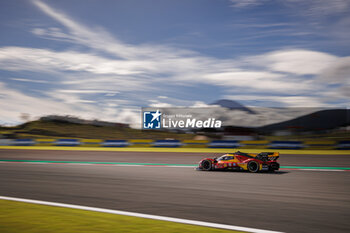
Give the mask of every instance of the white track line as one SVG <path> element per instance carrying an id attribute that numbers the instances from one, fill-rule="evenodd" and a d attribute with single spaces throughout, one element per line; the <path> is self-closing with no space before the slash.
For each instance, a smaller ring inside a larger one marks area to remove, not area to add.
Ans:
<path id="1" fill-rule="evenodd" d="M 83 210 L 99 212 L 113 214 L 145 218 L 179 223 L 195 225 L 207 227 L 217 228 L 231 230 L 242 231 L 256 233 L 283 233 L 281 232 L 252 228 L 230 225 L 222 224 L 206 222 L 202 221 L 191 220 L 176 218 L 146 214 L 131 212 L 115 210 L 100 208 L 84 206 L 52 202 L 28 199 L 10 197 L 4 196 L 0 196 L 0 199 L 5 200 L 16 201 L 36 204 L 52 206 L 70 208 Z"/>

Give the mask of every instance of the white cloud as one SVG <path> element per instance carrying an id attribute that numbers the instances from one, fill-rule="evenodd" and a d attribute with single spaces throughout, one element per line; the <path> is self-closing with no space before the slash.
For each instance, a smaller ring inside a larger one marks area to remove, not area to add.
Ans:
<path id="1" fill-rule="evenodd" d="M 254 89 L 279 92 L 294 88 L 294 90 L 305 91 L 310 89 L 310 83 L 294 77 L 305 74 L 316 74 L 321 72 L 321 68 L 326 67 L 337 58 L 333 56 L 310 51 L 285 51 L 269 53 L 263 55 L 244 58 L 240 61 L 230 60 L 224 60 L 206 57 L 179 57 L 169 60 L 165 58 L 161 61 L 151 59 L 142 61 L 108 59 L 96 55 L 71 51 L 57 52 L 51 50 L 15 47 L 2 47 L 0 51 L 1 69 L 17 71 L 23 70 L 45 72 L 50 72 L 54 71 L 61 72 L 67 71 L 72 72 L 82 72 L 82 75 L 62 75 L 65 84 L 82 89 L 81 93 L 94 88 L 102 92 L 116 92 L 132 88 L 136 89 L 139 87 L 150 88 L 149 79 L 159 81 L 166 85 L 166 82 L 171 83 L 193 83 L 198 82 L 230 87 L 243 87 Z M 239 67 L 244 62 L 257 67 L 249 68 Z M 278 72 L 286 72 L 296 75 L 293 77 L 289 77 Z M 83 73 L 95 74 L 91 79 Z M 168 76 L 168 79 L 162 78 L 162 74 Z M 313 58 L 319 54 L 319 59 Z"/>
<path id="2" fill-rule="evenodd" d="M 48 83 L 48 81 L 46 80 L 38 80 L 34 79 L 18 78 L 10 78 L 10 80 L 18 81 L 23 82 L 39 83 Z"/>
<path id="3" fill-rule="evenodd" d="M 256 6 L 257 6 L 262 4 L 267 1 L 261 0 L 230 0 L 232 4 L 231 6 L 233 7 L 242 8 Z"/>
<path id="4" fill-rule="evenodd" d="M 142 90 L 149 87 L 149 80 L 138 77 L 130 76 L 108 75 L 98 75 L 90 74 L 86 72 L 72 75 L 66 75 L 64 80 L 61 83 L 65 85 L 71 89 L 80 90 L 88 90 L 92 89 L 104 90 L 107 92 L 110 91 L 116 93 L 121 93 L 125 92 Z"/>
<path id="5" fill-rule="evenodd" d="M 5 84 L 0 82 L 0 91 L 1 95 L 0 108 L 1 109 L 0 120 L 6 120 L 11 119 L 11 121 L 21 121 L 20 116 L 21 113 L 27 113 L 35 117 L 38 117 L 44 115 L 56 114 L 59 113 L 65 115 L 81 115 L 82 112 L 91 112 L 92 108 L 90 106 L 80 105 L 78 110 L 76 106 L 70 105 L 48 98 L 43 98 L 30 96 L 18 91 L 8 88 Z"/>
<path id="6" fill-rule="evenodd" d="M 207 108 L 211 107 L 212 109 L 213 105 L 207 104 L 201 101 L 195 101 L 195 103 L 191 106 L 189 107 L 198 108 Z"/>
<path id="7" fill-rule="evenodd" d="M 41 97 L 37 97 L 25 94 L 19 91 L 10 88 L 0 81 L 0 122 L 6 122 L 10 124 L 17 124 L 23 121 L 20 116 L 23 113 L 29 114 L 33 120 L 34 119 L 47 115 L 71 115 L 85 119 L 96 119 L 114 122 L 119 122 L 131 124 L 134 127 L 139 127 L 140 117 L 140 109 L 130 109 L 118 108 L 117 105 L 113 105 L 111 101 L 106 104 L 101 106 L 95 104 L 95 101 L 82 99 L 77 95 L 70 93 L 64 93 L 52 92 L 51 96 Z M 122 103 L 124 101 L 116 101 Z"/>
<path id="8" fill-rule="evenodd" d="M 35 28 L 30 31 L 33 33 L 33 34 L 43 38 L 48 39 L 62 41 L 69 42 L 73 43 L 74 41 L 70 35 L 63 32 L 60 28 L 54 27 L 50 27 L 46 29 L 44 28 Z"/>
<path id="9" fill-rule="evenodd" d="M 106 94 L 112 94 L 114 95 L 118 93 L 119 92 L 114 91 L 102 90 L 80 90 L 82 89 L 76 90 L 70 90 L 65 89 L 63 90 L 58 90 L 58 92 L 67 93 L 84 94 L 97 94 L 101 93 Z"/>
<path id="10" fill-rule="evenodd" d="M 283 50 L 279 51 L 275 51 L 258 56 L 248 58 L 247 61 L 258 65 L 262 65 L 266 67 L 272 71 L 280 72 L 284 72 L 299 75 L 317 75 L 321 74 L 324 69 L 337 61 L 337 57 L 326 53 L 314 51 L 306 50 Z"/>
<path id="11" fill-rule="evenodd" d="M 67 15 L 51 7 L 45 3 L 38 0 L 34 0 L 33 2 L 40 10 L 60 23 L 68 29 L 70 33 L 69 38 L 71 39 L 80 45 L 84 45 L 90 48 L 93 48 L 97 50 L 110 53 L 112 55 L 125 59 L 140 59 L 158 56 L 159 55 L 172 57 L 173 56 L 170 52 L 175 52 L 171 49 L 170 51 L 168 47 L 159 46 L 151 45 L 153 46 L 142 45 L 137 47 L 124 43 L 117 39 L 109 33 L 101 28 L 96 27 L 94 28 L 88 27 L 77 22 Z M 183 51 L 177 48 L 177 54 L 187 53 L 190 51 Z M 103 43 L 101 43 L 101 38 L 103 38 Z"/>
<path id="12" fill-rule="evenodd" d="M 320 77 L 320 81 L 325 82 L 327 82 L 331 84 L 336 84 L 340 86 L 338 90 L 337 95 L 343 95 L 349 97 L 350 97 L 350 57 L 345 57 L 343 58 L 339 58 L 337 62 L 326 68 Z"/>
<path id="13" fill-rule="evenodd" d="M 174 107 L 174 106 L 168 103 L 157 102 L 153 102 L 155 103 L 151 103 L 149 106 L 151 107 L 158 108 L 165 108 Z"/>
<path id="14" fill-rule="evenodd" d="M 300 13 L 301 13 L 308 16 L 320 16 L 337 14 L 345 12 L 349 9 L 350 5 L 350 2 L 347 0 L 332 0 L 331 4 L 329 0 L 310 0 L 306 1 L 302 0 L 288 0 L 284 3 L 291 8 L 296 8 L 300 9 Z"/>
<path id="15" fill-rule="evenodd" d="M 9 70 L 34 70 L 41 71 L 45 70 L 76 71 L 80 71 L 98 74 L 128 75 L 143 74 L 141 73 L 152 71 L 152 62 L 147 61 L 129 60 L 115 60 L 109 59 L 93 54 L 84 53 L 73 51 L 67 51 L 59 52 L 46 49 L 27 48 L 17 47 L 2 47 L 0 50 L 0 61 L 2 61 L 1 68 Z"/>
<path id="16" fill-rule="evenodd" d="M 65 26 L 70 32 L 69 36 L 79 43 L 95 49 L 110 53 L 124 59 L 123 60 L 107 59 L 86 54 L 71 54 L 77 58 L 79 64 L 69 61 L 75 65 L 65 67 L 99 74 L 128 75 L 121 79 L 128 79 L 132 76 L 130 83 L 140 83 L 147 86 L 144 76 L 158 81 L 174 83 L 181 82 L 200 82 L 223 86 L 242 87 L 276 92 L 280 92 L 292 89 L 299 92 L 308 91 L 314 86 L 310 80 L 306 81 L 297 77 L 301 75 L 319 75 L 323 69 L 336 61 L 337 57 L 321 52 L 305 50 L 282 50 L 242 59 L 219 59 L 203 56 L 192 52 L 169 47 L 152 45 L 127 45 L 100 28 L 93 30 L 75 21 L 65 14 L 54 9 L 40 1 L 34 1 L 35 5 L 45 13 Z M 260 4 L 264 1 L 247 0 L 243 1 L 234 0 L 233 3 L 243 6 Z M 243 68 L 240 63 L 248 62 L 254 67 Z M 103 46 L 98 42 L 102 36 L 104 40 Z M 69 57 L 69 54 L 64 54 L 63 57 Z M 281 74 L 280 72 L 288 73 L 292 75 Z M 169 78 L 159 78 L 165 75 Z M 61 31 L 57 29 L 53 31 Z"/>
<path id="17" fill-rule="evenodd" d="M 350 57 L 346 57 L 342 58 L 338 58 L 336 62 L 332 63 L 329 67 L 325 67 L 324 71 L 321 75 L 321 78 L 333 84 L 342 84 L 346 83 L 349 84 L 350 80 Z"/>
<path id="18" fill-rule="evenodd" d="M 241 95 L 226 95 L 225 98 L 232 99 L 239 101 L 267 101 L 271 102 L 282 103 L 284 107 L 293 107 L 291 108 L 300 107 L 332 107 L 331 105 L 325 104 L 323 99 L 321 97 L 305 96 L 275 96 L 253 95 L 247 95 L 243 94 Z"/>
<path id="19" fill-rule="evenodd" d="M 165 58 L 160 62 L 152 60 L 138 61 L 123 61 L 101 57 L 96 55 L 71 51 L 58 52 L 45 49 L 38 49 L 15 47 L 2 47 L 0 52 L 1 69 L 19 71 L 17 70 L 47 72 L 63 72 L 68 71 L 76 72 L 72 75 L 60 73 L 61 83 L 70 87 L 57 92 L 78 94 L 95 93 L 111 94 L 120 93 L 130 90 L 152 90 L 151 82 L 160 82 L 163 86 L 189 83 L 193 85 L 200 82 L 218 86 L 246 88 L 250 92 L 255 91 L 271 93 L 291 93 L 305 94 L 316 89 L 324 89 L 328 83 L 340 83 L 338 76 L 343 78 L 344 86 L 341 90 L 345 90 L 348 83 L 344 81 L 347 72 L 343 70 L 348 66 L 348 58 L 341 58 L 324 53 L 305 50 L 285 50 L 272 52 L 257 56 L 246 57 L 235 60 L 204 57 L 179 57 L 169 60 Z M 318 80 L 306 79 L 301 75 L 320 75 L 325 78 Z M 337 74 L 333 81 L 329 79 L 333 74 Z M 167 75 L 164 79 L 161 74 Z M 175 67 L 178 63 L 183 65 Z M 340 95 L 346 91 L 342 91 Z"/>
<path id="20" fill-rule="evenodd" d="M 37 28 L 32 31 L 35 35 L 58 39 L 64 39 L 89 47 L 88 53 L 75 50 L 56 51 L 44 48 L 0 47 L 0 69 L 10 71 L 24 71 L 37 72 L 44 75 L 49 74 L 58 86 L 54 86 L 47 90 L 41 90 L 43 95 L 48 96 L 48 100 L 27 95 L 15 90 L 8 90 L 6 96 L 9 100 L 6 105 L 1 105 L 0 120 L 7 119 L 11 116 L 18 115 L 18 111 L 44 115 L 51 114 L 73 114 L 113 121 L 136 119 L 137 109 L 129 109 L 125 112 L 116 108 L 124 104 L 139 105 L 153 99 L 159 99 L 151 102 L 152 106 L 169 107 L 181 102 L 191 106 L 202 106 L 206 104 L 193 100 L 181 100 L 183 95 L 181 87 L 207 84 L 223 88 L 225 93 L 234 98 L 237 91 L 248 93 L 261 93 L 261 98 L 277 101 L 287 106 L 324 106 L 328 99 L 339 100 L 344 103 L 349 94 L 349 57 L 338 57 L 327 53 L 302 49 L 280 50 L 252 56 L 240 57 L 233 59 L 221 59 L 202 55 L 189 50 L 181 50 L 171 47 L 155 45 L 132 45 L 124 43 L 117 39 L 101 28 L 97 29 L 85 26 L 75 21 L 65 14 L 54 9 L 40 1 L 34 1 L 35 5 L 45 13 L 63 25 L 65 29 L 53 28 L 43 29 Z M 89 98 L 90 94 L 100 94 L 110 97 L 127 95 L 128 100 L 122 99 L 116 100 L 112 98 L 101 101 Z M 178 100 L 164 92 L 159 92 L 172 89 L 177 95 Z M 40 111 L 30 111 L 31 106 L 41 105 Z M 16 81 L 34 82 L 34 79 L 20 79 Z M 338 84 L 343 86 L 330 88 L 328 84 Z M 106 53 L 114 56 L 107 56 L 100 55 Z M 270 97 L 274 94 L 281 98 Z M 299 96 L 282 96 L 286 94 Z M 312 92 L 315 96 L 309 97 Z M 23 102 L 18 101 L 22 98 Z"/>
<path id="21" fill-rule="evenodd" d="M 286 77 L 280 74 L 271 72 L 262 71 L 238 70 L 230 72 L 209 74 L 203 76 L 204 81 L 207 81 L 213 84 L 219 85 L 236 87 L 240 87 L 262 91 L 269 92 L 284 92 L 293 88 L 304 91 L 312 88 L 307 84 L 296 81 L 290 80 L 285 80 Z"/>
<path id="22" fill-rule="evenodd" d="M 130 109 L 126 108 L 116 112 L 116 116 L 114 120 L 114 121 L 119 122 L 127 123 L 128 124 L 133 128 L 141 128 L 141 110 L 139 109 Z"/>
<path id="23" fill-rule="evenodd" d="M 166 102 L 161 102 L 160 100 L 156 99 L 152 99 L 148 101 L 150 102 L 149 106 L 152 107 L 158 108 L 162 108 L 175 107 L 171 104 Z"/>
<path id="24" fill-rule="evenodd" d="M 350 2 L 347 0 L 331 0 L 331 4 L 329 0 L 287 0 L 283 1 L 273 0 L 230 0 L 231 4 L 231 7 L 238 8 L 249 8 L 258 6 L 263 5 L 267 3 L 272 4 L 284 4 L 287 8 L 294 9 L 292 10 L 298 9 L 298 13 L 308 16 L 321 16 L 325 15 L 338 14 L 343 12 L 347 12 L 350 6 Z"/>

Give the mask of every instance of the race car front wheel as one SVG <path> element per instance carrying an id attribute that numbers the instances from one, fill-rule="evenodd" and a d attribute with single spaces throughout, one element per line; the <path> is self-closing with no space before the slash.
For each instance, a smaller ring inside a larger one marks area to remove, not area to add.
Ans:
<path id="1" fill-rule="evenodd" d="M 259 164 L 255 161 L 251 161 L 247 164 L 247 168 L 249 172 L 251 172 L 255 173 L 259 171 Z"/>
<path id="2" fill-rule="evenodd" d="M 208 171 L 212 169 L 212 164 L 210 160 L 203 160 L 201 164 L 203 170 Z"/>

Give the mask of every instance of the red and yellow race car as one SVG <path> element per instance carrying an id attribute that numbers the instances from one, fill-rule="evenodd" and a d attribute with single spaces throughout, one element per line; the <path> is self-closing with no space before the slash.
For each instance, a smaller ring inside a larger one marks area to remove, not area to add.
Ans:
<path id="1" fill-rule="evenodd" d="M 279 157 L 279 152 L 262 152 L 258 154 L 249 153 L 245 153 L 238 151 L 231 154 L 225 154 L 217 158 L 206 158 L 200 161 L 198 167 L 195 169 L 204 171 L 217 170 L 230 170 L 247 171 L 255 173 L 262 171 L 268 171 L 272 172 L 278 170 L 280 166 L 277 160 Z"/>

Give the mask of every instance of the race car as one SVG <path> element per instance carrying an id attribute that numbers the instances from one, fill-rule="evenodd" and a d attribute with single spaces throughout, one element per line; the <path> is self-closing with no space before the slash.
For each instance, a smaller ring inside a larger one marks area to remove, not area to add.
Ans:
<path id="1" fill-rule="evenodd" d="M 276 162 L 279 157 L 279 152 L 262 152 L 258 154 L 249 153 L 245 153 L 238 151 L 231 154 L 225 154 L 217 158 L 208 158 L 202 159 L 199 163 L 198 167 L 195 169 L 204 171 L 217 170 L 230 170 L 247 171 L 255 173 L 257 172 L 264 171 L 275 172 L 273 171 L 279 170 L 280 165 Z"/>

